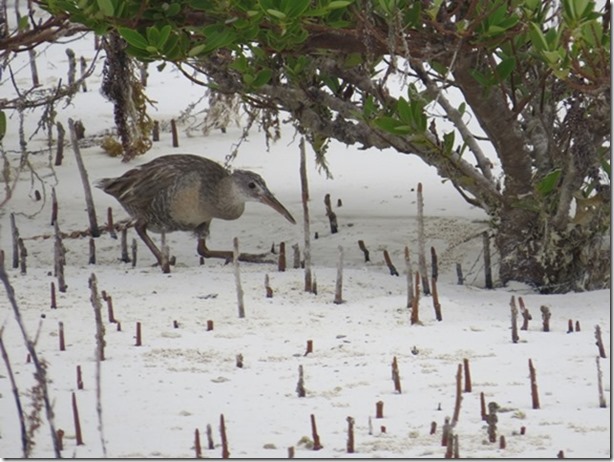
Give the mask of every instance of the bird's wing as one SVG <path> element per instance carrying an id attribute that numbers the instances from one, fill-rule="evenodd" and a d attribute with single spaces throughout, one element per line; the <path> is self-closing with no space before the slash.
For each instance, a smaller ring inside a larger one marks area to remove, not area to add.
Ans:
<path id="1" fill-rule="evenodd" d="M 133 209 L 142 209 L 147 207 L 161 195 L 169 194 L 181 181 L 184 176 L 197 172 L 201 174 L 204 180 L 215 182 L 228 175 L 227 171 L 220 165 L 208 159 L 193 155 L 185 155 L 178 154 L 159 157 L 147 163 L 128 171 L 118 178 L 101 180 L 98 185 L 107 193 L 113 196 L 126 207 Z"/>

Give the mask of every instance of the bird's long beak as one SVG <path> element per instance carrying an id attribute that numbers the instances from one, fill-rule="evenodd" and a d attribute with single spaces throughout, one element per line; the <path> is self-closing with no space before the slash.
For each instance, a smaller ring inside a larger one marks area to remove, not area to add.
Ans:
<path id="1" fill-rule="evenodd" d="M 287 209 L 271 194 L 267 194 L 260 197 L 260 202 L 269 206 L 285 217 L 287 220 L 293 224 L 296 224 L 296 221 Z"/>

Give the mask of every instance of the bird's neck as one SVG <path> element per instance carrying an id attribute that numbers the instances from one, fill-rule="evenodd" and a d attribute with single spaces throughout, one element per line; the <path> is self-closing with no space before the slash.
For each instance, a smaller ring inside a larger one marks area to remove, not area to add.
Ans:
<path id="1" fill-rule="evenodd" d="M 218 214 L 217 218 L 228 220 L 233 220 L 239 218 L 242 214 L 245 208 L 245 202 L 240 197 L 240 193 L 234 183 L 233 179 L 230 176 L 219 182 L 217 189 L 217 204 Z"/>

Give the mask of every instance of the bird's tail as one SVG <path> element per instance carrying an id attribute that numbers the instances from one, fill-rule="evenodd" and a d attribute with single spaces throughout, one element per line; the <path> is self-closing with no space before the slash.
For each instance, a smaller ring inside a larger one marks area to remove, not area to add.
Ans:
<path id="1" fill-rule="evenodd" d="M 102 178 L 104 179 L 97 180 L 94 184 L 97 188 L 101 189 L 106 192 L 109 187 L 112 183 L 114 179 L 108 178 Z"/>

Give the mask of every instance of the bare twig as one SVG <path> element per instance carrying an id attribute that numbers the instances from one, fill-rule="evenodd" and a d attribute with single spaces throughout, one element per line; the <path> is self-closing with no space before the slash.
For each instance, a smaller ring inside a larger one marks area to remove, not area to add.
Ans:
<path id="1" fill-rule="evenodd" d="M 82 375 L 82 370 L 80 365 L 77 365 L 76 370 L 77 380 L 77 389 L 81 390 L 85 387 L 84 386 Z"/>
<path id="2" fill-rule="evenodd" d="M 530 381 L 531 388 L 532 408 L 535 409 L 539 409 L 540 407 L 536 377 L 536 371 L 533 364 L 531 359 L 529 359 L 529 363 Z"/>
<path id="3" fill-rule="evenodd" d="M 431 261 L 432 279 L 437 282 L 438 276 L 438 259 L 436 251 L 434 247 L 431 247 L 430 252 L 431 250 Z"/>
<path id="4" fill-rule="evenodd" d="M 605 349 L 603 342 L 601 333 L 601 329 L 599 325 L 595 325 L 595 332 L 596 344 L 598 348 L 599 352 L 599 356 L 602 358 L 607 358 L 606 354 Z"/>
<path id="5" fill-rule="evenodd" d="M 136 333 L 135 346 L 142 346 L 142 329 L 141 322 L 136 321 Z M 120 325 L 118 322 L 118 329 Z"/>
<path id="6" fill-rule="evenodd" d="M 523 318 L 523 323 L 520 329 L 521 330 L 528 330 L 528 322 L 533 319 L 532 318 L 532 317 L 525 305 L 522 297 L 518 297 L 519 307 L 520 305 L 520 311 Z"/>
<path id="7" fill-rule="evenodd" d="M 56 155 L 54 163 L 55 166 L 62 166 L 64 148 L 65 130 L 61 122 L 56 122 L 57 134 L 57 146 Z"/>
<path id="8" fill-rule="evenodd" d="M 67 286 L 65 282 L 64 274 L 65 256 L 65 248 L 62 242 L 61 234 L 59 228 L 57 220 L 54 224 L 55 235 L 54 246 L 54 268 L 58 283 L 58 290 L 63 293 L 67 291 Z"/>
<path id="9" fill-rule="evenodd" d="M 58 210 L 59 210 L 57 198 L 55 190 L 55 187 L 52 187 L 51 194 L 51 206 L 52 210 L 51 215 L 51 225 L 55 224 L 58 218 Z"/>
<path id="10" fill-rule="evenodd" d="M 74 392 L 72 392 L 72 405 L 73 417 L 75 429 L 75 437 L 77 445 L 84 445 L 81 428 L 79 414 L 77 405 L 76 396 Z"/>
<path id="11" fill-rule="evenodd" d="M 201 458 L 202 456 L 202 450 L 200 440 L 200 434 L 198 428 L 196 428 L 194 434 L 194 439 L 195 457 L 197 458 Z"/>
<path id="12" fill-rule="evenodd" d="M 453 458 L 453 454 L 454 440 L 455 436 L 453 432 L 453 428 L 450 428 L 449 433 L 447 440 L 447 444 L 446 449 L 444 456 L 445 459 L 451 459 Z"/>
<path id="13" fill-rule="evenodd" d="M 453 458 L 458 459 L 460 458 L 459 453 L 459 436 L 458 434 L 454 434 L 453 437 Z"/>
<path id="14" fill-rule="evenodd" d="M 58 429 L 56 433 L 60 450 L 63 450 L 63 437 L 65 432 L 61 429 Z"/>
<path id="15" fill-rule="evenodd" d="M 330 194 L 326 194 L 324 200 L 325 205 L 326 209 L 326 216 L 328 217 L 330 226 L 331 234 L 334 234 L 338 232 L 337 218 L 335 213 L 333 212 L 331 204 Z"/>
<path id="16" fill-rule="evenodd" d="M 452 419 L 452 426 L 456 425 L 459 419 L 462 397 L 462 364 L 459 364 L 457 368 L 456 381 L 456 397 L 454 411 Z"/>
<path id="17" fill-rule="evenodd" d="M 26 429 L 25 416 L 23 407 L 21 402 L 20 395 L 11 366 L 7 351 L 4 345 L 2 335 L 5 327 L 0 328 L 0 351 L 6 367 L 18 413 L 22 447 L 22 453 L 24 458 L 28 458 L 33 444 L 29 435 Z"/>
<path id="18" fill-rule="evenodd" d="M 418 183 L 417 190 L 417 210 L 418 232 L 418 262 L 422 280 L 423 288 L 423 292 L 425 296 L 430 295 L 430 290 L 427 273 L 427 269 L 425 251 L 424 219 L 424 204 L 422 183 Z"/>
<path id="19" fill-rule="evenodd" d="M 405 266 L 407 283 L 407 308 L 413 308 L 414 295 L 413 278 L 413 274 L 412 265 L 410 257 L 410 252 L 408 246 L 405 246 L 404 251 Z"/>
<path id="20" fill-rule="evenodd" d="M 601 408 L 605 408 L 608 406 L 607 405 L 603 388 L 603 381 L 601 368 L 600 363 L 600 357 L 596 355 L 596 363 L 597 371 L 598 385 L 599 407 Z"/>
<path id="21" fill-rule="evenodd" d="M 28 51 L 30 67 L 32 77 L 32 81 L 33 87 L 38 87 L 40 86 L 40 82 L 36 62 L 36 51 L 32 48 L 31 47 Z"/>
<path id="22" fill-rule="evenodd" d="M 296 269 L 300 268 L 301 264 L 300 251 L 299 245 L 298 244 L 294 244 L 292 245 L 293 255 L 293 268 Z"/>
<path id="23" fill-rule="evenodd" d="M 75 125 L 73 120 L 70 117 L 68 120 L 69 130 L 71 137 L 72 146 L 74 151 L 79 172 L 82 180 L 84 190 L 86 205 L 88 213 L 90 228 L 93 237 L 98 237 L 100 234 L 98 227 L 96 215 L 90 183 L 87 172 L 84 165 L 79 146 L 75 129 Z"/>
<path id="24" fill-rule="evenodd" d="M 278 267 L 278 271 L 283 272 L 285 272 L 286 268 L 286 259 L 285 242 L 281 242 L 279 245 Z"/>
<path id="25" fill-rule="evenodd" d="M 516 306 L 515 298 L 512 294 L 510 303 L 511 313 L 511 327 L 512 343 L 518 343 L 519 339 L 518 332 L 517 317 L 518 319 L 518 310 Z"/>
<path id="26" fill-rule="evenodd" d="M 442 426 L 442 431 L 441 446 L 447 447 L 450 436 L 451 426 L 450 421 L 450 417 L 445 417 L 444 422 Z"/>
<path id="27" fill-rule="evenodd" d="M 107 211 L 107 227 L 110 237 L 114 239 L 117 239 L 117 235 L 114 226 L 112 208 L 108 206 Z"/>
<path id="28" fill-rule="evenodd" d="M 51 295 L 51 299 L 50 308 L 55 309 L 57 308 L 56 293 L 55 288 L 55 284 L 56 283 L 52 282 L 50 284 Z"/>
<path id="29" fill-rule="evenodd" d="M 400 380 L 400 376 L 397 359 L 395 355 L 393 358 L 392 365 L 392 379 L 394 384 L 395 390 L 398 394 L 402 392 Z"/>
<path id="30" fill-rule="evenodd" d="M 17 269 L 19 266 L 19 232 L 17 226 L 16 227 L 15 214 L 11 212 L 10 217 L 11 230 L 12 238 L 12 268 Z"/>
<path id="31" fill-rule="evenodd" d="M 27 257 L 28 253 L 22 238 L 19 238 L 18 241 L 19 252 L 20 258 L 20 274 L 24 275 L 27 274 Z"/>
<path id="32" fill-rule="evenodd" d="M 313 450 L 316 451 L 322 449 L 323 447 L 321 444 L 319 436 L 317 432 L 316 422 L 314 413 L 310 415 L 312 433 L 313 445 Z"/>
<path id="33" fill-rule="evenodd" d="M 137 241 L 134 237 L 132 240 L 131 248 L 132 258 L 132 268 L 136 268 L 137 258 L 137 252 L 138 246 Z"/>
<path id="34" fill-rule="evenodd" d="M 437 280 L 436 278 L 432 278 L 431 280 L 432 298 L 435 315 L 437 321 L 442 321 L 442 318 L 441 305 L 439 301 L 437 285 Z"/>
<path id="35" fill-rule="evenodd" d="M 268 274 L 265 274 L 265 278 L 264 282 L 266 295 L 267 298 L 272 298 L 273 296 L 273 291 L 270 285 L 269 276 Z"/>
<path id="36" fill-rule="evenodd" d="M 59 321 L 58 326 L 59 349 L 61 351 L 65 351 L 66 347 L 65 346 L 64 325 L 63 321 Z"/>
<path id="37" fill-rule="evenodd" d="M 303 356 L 307 356 L 309 354 L 313 352 L 313 340 L 309 339 L 306 343 L 306 350 Z"/>
<path id="38" fill-rule="evenodd" d="M 376 419 L 380 419 L 384 417 L 384 411 L 383 413 L 384 406 L 384 402 L 380 400 L 376 402 L 376 412 L 375 417 Z"/>
<path id="39" fill-rule="evenodd" d="M 91 293 L 90 296 L 90 301 L 94 310 L 94 316 L 96 328 L 96 359 L 102 362 L 105 358 L 104 350 L 106 343 L 104 339 L 105 330 L 102 318 L 102 304 L 98 292 L 96 275 L 93 272 L 88 280 Z"/>
<path id="40" fill-rule="evenodd" d="M 338 254 L 337 273 L 337 277 L 336 281 L 334 303 L 339 304 L 343 303 L 342 293 L 343 281 L 343 250 L 342 246 L 338 246 Z"/>
<path id="41" fill-rule="evenodd" d="M 224 416 L 222 413 L 220 416 L 220 433 L 222 445 L 222 458 L 224 459 L 228 459 L 230 455 L 229 451 L 228 444 L 226 429 Z"/>
<path id="42" fill-rule="evenodd" d="M 500 408 L 496 402 L 490 402 L 488 405 L 488 413 L 486 416 L 486 421 L 488 426 L 487 431 L 489 439 L 489 442 L 493 443 L 496 442 L 497 422 L 498 422 L 497 411 Z"/>
<path id="43" fill-rule="evenodd" d="M 69 48 L 64 49 L 68 59 L 69 66 L 67 78 L 68 85 L 71 86 L 75 84 L 76 76 L 76 59 L 74 51 Z"/>
<path id="44" fill-rule="evenodd" d="M 415 283 L 414 285 L 415 291 L 412 304 L 410 319 L 411 324 L 420 324 L 419 317 L 419 312 L 420 290 L 420 276 L 418 270 L 415 273 Z"/>
<path id="45" fill-rule="evenodd" d="M 389 270 L 391 275 L 395 276 L 399 276 L 399 274 L 396 268 L 392 262 L 391 259 L 387 250 L 384 250 L 383 253 L 385 262 Z"/>
<path id="46" fill-rule="evenodd" d="M 306 391 L 304 385 L 304 379 L 303 366 L 299 364 L 299 378 L 297 384 L 296 390 L 298 397 L 305 397 L 306 395 Z"/>
<path id="47" fill-rule="evenodd" d="M 348 428 L 347 449 L 347 453 L 354 453 L 355 450 L 354 445 L 354 418 L 348 416 L 346 419 L 348 423 Z"/>
<path id="48" fill-rule="evenodd" d="M 472 392 L 472 384 L 470 371 L 469 364 L 469 360 L 466 358 L 463 359 L 464 381 L 464 393 L 468 393 Z"/>
<path id="49" fill-rule="evenodd" d="M 492 272 L 491 262 L 490 245 L 490 238 L 488 232 L 484 231 L 482 235 L 483 239 L 484 268 L 485 274 L 485 286 L 488 290 L 493 288 Z"/>
<path id="50" fill-rule="evenodd" d="M 96 264 L 96 251 L 95 242 L 94 238 L 90 238 L 89 241 L 89 258 L 88 263 L 91 264 Z"/>
<path id="51" fill-rule="evenodd" d="M 370 260 L 369 252 L 365 245 L 364 241 L 363 240 L 359 240 L 358 243 L 358 245 L 361 251 L 363 252 L 364 256 L 365 262 L 369 262 Z"/>
<path id="52" fill-rule="evenodd" d="M 209 424 L 207 424 L 206 428 L 206 432 L 208 444 L 208 449 L 211 450 L 215 447 L 212 434 L 213 434 L 211 425 Z"/>
<path id="53" fill-rule="evenodd" d="M 102 400 L 101 395 L 102 391 L 101 378 L 101 363 L 105 358 L 104 350 L 106 343 L 104 338 L 105 334 L 105 329 L 102 318 L 102 304 L 98 292 L 96 275 L 92 273 L 89 279 L 89 284 L 91 293 L 90 298 L 94 311 L 96 330 L 96 407 L 98 419 L 98 427 L 103 454 L 106 458 L 106 445 L 104 435 L 104 431 L 102 409 Z M 107 299 L 107 304 L 111 299 L 110 295 Z"/>
<path id="54" fill-rule="evenodd" d="M 173 148 L 179 147 L 178 134 L 177 127 L 175 119 L 171 119 L 170 123 L 171 125 L 172 145 Z"/>
<path id="55" fill-rule="evenodd" d="M 115 317 L 114 316 L 114 310 L 112 296 L 108 295 L 106 299 L 107 306 L 108 320 L 109 323 L 116 323 L 117 321 Z"/>
<path id="56" fill-rule="evenodd" d="M 460 263 L 456 263 L 457 283 L 459 285 L 463 285 L 464 281 L 463 271 L 462 270 L 462 266 Z"/>
<path id="57" fill-rule="evenodd" d="M 239 318 L 244 318 L 245 316 L 244 295 L 243 290 L 241 284 L 239 262 L 239 242 L 236 236 L 233 240 L 233 261 L 235 280 L 236 289 L 237 295 L 238 308 Z"/>
<path id="58" fill-rule="evenodd" d="M 549 307 L 543 304 L 540 308 L 541 314 L 542 312 L 543 330 L 545 332 L 549 332 L 550 330 L 550 321 L 551 313 Z"/>
<path id="59" fill-rule="evenodd" d="M 308 204 L 309 200 L 308 182 L 307 177 L 305 140 L 301 137 L 300 146 L 300 173 L 303 211 L 304 225 L 304 262 L 305 276 L 304 291 L 308 292 L 312 292 L 311 254 L 310 235 L 310 227 L 309 208 Z"/>

